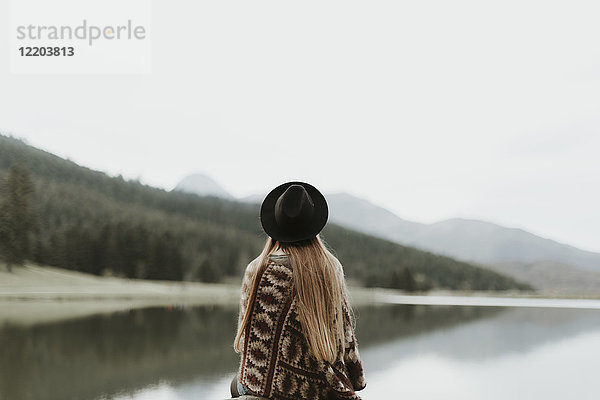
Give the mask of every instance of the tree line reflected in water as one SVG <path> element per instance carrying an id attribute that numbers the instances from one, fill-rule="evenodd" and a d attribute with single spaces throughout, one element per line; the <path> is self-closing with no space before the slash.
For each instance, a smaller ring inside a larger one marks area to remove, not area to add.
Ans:
<path id="1" fill-rule="evenodd" d="M 100 315 L 54 323 L 29 326 L 0 326 L 0 399 L 25 400 L 109 399 L 117 395 L 128 394 L 158 383 L 183 384 L 202 378 L 207 380 L 216 379 L 237 369 L 238 359 L 232 348 L 237 318 L 237 309 L 232 307 L 168 307 L 162 308 L 137 309 L 110 315 Z M 412 339 L 427 333 L 447 330 L 465 324 L 502 319 L 506 309 L 491 307 L 474 307 L 375 305 L 356 309 L 357 334 L 362 352 Z M 600 318 L 594 318 L 594 324 L 600 327 Z M 548 316 L 551 321 L 556 320 L 556 313 Z M 541 340 L 538 334 L 532 335 L 532 340 Z M 445 348 L 453 343 L 441 343 Z"/>

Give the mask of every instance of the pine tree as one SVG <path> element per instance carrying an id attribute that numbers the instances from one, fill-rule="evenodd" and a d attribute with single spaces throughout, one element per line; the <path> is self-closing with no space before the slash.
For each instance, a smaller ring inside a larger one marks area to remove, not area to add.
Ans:
<path id="1" fill-rule="evenodd" d="M 30 234 L 34 227 L 34 215 L 32 211 L 31 197 L 34 189 L 29 172 L 26 168 L 18 164 L 11 167 L 8 177 L 2 185 L 0 200 L 0 246 L 9 272 L 13 265 L 22 265 L 30 253 L 29 242 Z"/>

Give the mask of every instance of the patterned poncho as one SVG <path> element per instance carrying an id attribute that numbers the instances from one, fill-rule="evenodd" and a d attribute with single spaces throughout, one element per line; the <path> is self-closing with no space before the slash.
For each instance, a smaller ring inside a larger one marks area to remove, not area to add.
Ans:
<path id="1" fill-rule="evenodd" d="M 252 394 L 275 400 L 299 400 L 344 399 L 361 400 L 354 392 L 365 388 L 363 370 L 347 306 L 344 307 L 345 321 L 345 345 L 334 364 L 316 360 L 308 346 L 298 316 L 297 303 L 293 295 L 292 269 L 286 256 L 271 255 L 266 266 L 258 271 L 255 300 L 250 310 L 249 320 L 241 340 L 241 358 L 238 379 Z M 238 330 L 247 310 L 250 296 L 252 269 L 257 267 L 250 263 L 243 279 Z"/>

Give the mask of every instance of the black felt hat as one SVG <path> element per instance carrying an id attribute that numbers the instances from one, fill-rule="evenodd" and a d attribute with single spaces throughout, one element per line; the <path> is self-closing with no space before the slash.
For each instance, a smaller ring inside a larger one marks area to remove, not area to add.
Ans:
<path id="1" fill-rule="evenodd" d="M 264 199 L 261 207 L 260 218 L 263 229 L 270 237 L 281 242 L 295 242 L 315 237 L 324 227 L 328 219 L 328 207 L 324 196 L 312 185 L 302 182 L 287 182 L 273 189 Z"/>

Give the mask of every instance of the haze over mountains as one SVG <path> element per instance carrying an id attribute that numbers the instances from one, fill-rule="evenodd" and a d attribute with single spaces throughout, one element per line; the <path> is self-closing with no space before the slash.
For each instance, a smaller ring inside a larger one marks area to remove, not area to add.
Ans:
<path id="1" fill-rule="evenodd" d="M 178 183 L 174 189 L 175 191 L 179 191 L 187 193 L 200 194 L 206 196 L 214 196 L 230 200 L 235 198 L 225 190 L 215 181 L 206 175 L 201 173 L 195 173 L 187 176 Z"/>
<path id="2" fill-rule="evenodd" d="M 600 293 L 600 254 L 587 251 L 535 235 L 522 229 L 510 228 L 479 220 L 455 218 L 429 224 L 419 223 L 403 219 L 386 209 L 346 193 L 326 194 L 330 207 L 330 220 L 338 224 L 368 234 L 462 260 L 483 264 L 499 272 L 504 273 L 531 284 L 540 289 L 560 292 L 579 293 Z M 200 195 L 215 195 L 205 191 L 199 184 L 196 188 L 188 185 L 187 190 Z M 260 203 L 265 195 L 253 195 L 239 200 L 252 203 Z M 233 197 L 225 192 L 228 199 Z"/>

